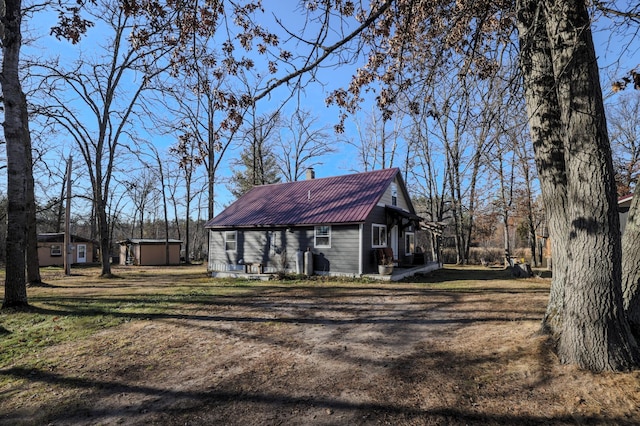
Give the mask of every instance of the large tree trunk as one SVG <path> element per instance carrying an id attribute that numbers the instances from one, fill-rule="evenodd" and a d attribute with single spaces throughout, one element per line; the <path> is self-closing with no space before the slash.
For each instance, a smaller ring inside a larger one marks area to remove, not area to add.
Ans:
<path id="1" fill-rule="evenodd" d="M 621 250 L 617 196 L 610 145 L 608 137 L 597 63 L 590 27 L 590 19 L 584 2 L 566 1 L 551 2 L 547 30 L 550 35 L 552 59 L 562 120 L 566 127 L 565 143 L 568 207 L 570 223 L 569 246 L 571 255 L 565 288 L 565 315 L 559 349 L 560 359 L 595 371 L 629 369 L 638 361 L 638 349 L 623 311 L 621 284 Z"/>
<path id="2" fill-rule="evenodd" d="M 564 313 L 564 285 L 569 254 L 567 245 L 568 235 L 566 180 L 562 126 L 556 92 L 549 44 L 546 34 L 546 26 L 537 1 L 523 0 L 519 5 L 518 27 L 520 43 L 520 67 L 522 71 L 531 137 L 534 149 L 534 157 L 539 176 L 547 223 L 551 237 L 551 247 L 553 263 L 553 275 L 549 300 L 542 326 L 544 331 L 559 339 Z"/>
<path id="3" fill-rule="evenodd" d="M 27 282 L 31 285 L 37 285 L 42 284 L 39 265 L 39 260 L 37 242 L 36 210 L 34 189 L 33 166 L 33 161 L 31 147 L 31 139 L 28 129 L 25 135 L 25 151 L 27 158 L 26 182 L 27 186 L 26 198 L 27 204 L 27 245 L 26 254 Z M 25 116 L 24 121 L 28 124 L 28 118 L 26 108 L 24 112 Z"/>
<path id="4" fill-rule="evenodd" d="M 530 115 L 539 116 L 539 122 L 532 122 L 532 136 L 537 150 L 546 146 L 545 133 L 562 137 L 560 144 L 565 164 L 550 164 L 547 172 L 540 174 L 543 187 L 548 189 L 553 183 L 548 181 L 566 173 L 566 219 L 558 229 L 551 228 L 551 239 L 567 240 L 566 253 L 554 253 L 554 259 L 567 259 L 562 300 L 553 301 L 561 310 L 560 322 L 554 324 L 561 361 L 594 371 L 630 369 L 638 362 L 638 349 L 623 312 L 621 284 L 621 249 L 612 162 L 607 133 L 596 58 L 593 46 L 588 13 L 583 2 L 561 1 L 538 2 L 526 0 L 520 3 L 526 7 L 518 15 L 523 59 L 523 70 L 528 88 L 526 96 Z M 556 204 L 547 192 L 543 196 L 552 209 Z M 546 127 L 542 113 L 552 113 Z M 546 25 L 546 35 L 542 28 L 533 25 Z M 554 74 L 545 76 L 552 66 Z M 553 128 L 561 123 L 559 132 Z M 551 296 L 559 299 L 561 292 Z"/>
<path id="5" fill-rule="evenodd" d="M 7 158 L 7 193 L 8 199 L 6 257 L 6 275 L 3 307 L 28 306 L 25 273 L 25 258 L 27 223 L 27 166 L 26 139 L 28 135 L 27 110 L 26 99 L 22 91 L 19 76 L 19 59 L 21 44 L 21 0 L 5 0 L 5 14 L 2 18 L 2 49 L 3 57 L 0 81 L 4 98 L 4 130 Z"/>
<path id="6" fill-rule="evenodd" d="M 109 223 L 107 219 L 106 204 L 103 199 L 101 191 L 96 191 L 96 210 L 98 222 L 98 230 L 101 265 L 101 277 L 112 277 L 111 269 L 110 242 Z"/>

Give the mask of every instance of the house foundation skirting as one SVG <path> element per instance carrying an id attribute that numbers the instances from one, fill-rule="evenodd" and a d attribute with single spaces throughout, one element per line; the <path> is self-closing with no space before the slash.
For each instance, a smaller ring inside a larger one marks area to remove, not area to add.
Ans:
<path id="1" fill-rule="evenodd" d="M 356 278 L 365 278 L 383 281 L 397 281 L 414 275 L 427 273 L 442 268 L 441 264 L 437 262 L 430 262 L 426 264 L 409 268 L 394 268 L 393 272 L 389 275 L 371 274 L 366 274 L 362 275 L 345 273 L 333 273 L 325 271 L 314 271 L 315 275 L 335 277 Z M 267 273 L 245 272 L 246 268 L 239 268 L 236 270 L 229 270 L 223 271 L 219 270 L 209 271 L 212 278 L 232 278 L 254 280 L 268 280 L 272 277 L 273 273 Z"/>

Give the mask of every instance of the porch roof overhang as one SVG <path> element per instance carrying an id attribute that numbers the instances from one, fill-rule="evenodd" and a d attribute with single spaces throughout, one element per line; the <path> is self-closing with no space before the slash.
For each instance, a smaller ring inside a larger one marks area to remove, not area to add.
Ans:
<path id="1" fill-rule="evenodd" d="M 419 227 L 420 222 L 423 220 L 421 217 L 413 213 L 407 211 L 399 207 L 390 205 L 385 205 L 385 211 L 387 215 L 391 220 L 391 223 L 395 223 L 399 225 L 402 229 L 412 225 Z"/>
<path id="2" fill-rule="evenodd" d="M 430 232 L 435 235 L 440 236 L 442 235 L 445 224 L 441 222 L 423 222 L 419 225 L 421 225 L 421 229 L 426 230 Z"/>

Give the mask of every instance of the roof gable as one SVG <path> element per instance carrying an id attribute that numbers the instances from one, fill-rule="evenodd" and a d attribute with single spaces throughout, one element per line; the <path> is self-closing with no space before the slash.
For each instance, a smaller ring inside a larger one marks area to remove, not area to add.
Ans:
<path id="1" fill-rule="evenodd" d="M 363 173 L 254 187 L 205 225 L 206 228 L 309 225 L 328 223 L 353 223 L 364 222 L 387 188 L 399 173 L 399 169 L 393 168 Z"/>

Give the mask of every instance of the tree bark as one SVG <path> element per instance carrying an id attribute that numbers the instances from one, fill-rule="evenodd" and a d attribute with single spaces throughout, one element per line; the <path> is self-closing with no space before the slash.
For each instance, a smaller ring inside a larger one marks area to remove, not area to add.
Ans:
<path id="1" fill-rule="evenodd" d="M 26 139 L 28 135 L 27 108 L 26 99 L 21 87 L 19 76 L 19 62 L 21 43 L 21 0 L 5 0 L 5 13 L 2 19 L 2 72 L 0 79 L 4 100 L 4 129 L 7 157 L 7 194 L 8 200 L 7 217 L 6 264 L 5 294 L 2 307 L 15 307 L 28 306 L 25 271 L 25 258 L 27 227 L 27 146 Z"/>
<path id="2" fill-rule="evenodd" d="M 38 285 L 43 283 L 40 274 L 37 238 L 36 205 L 35 200 L 33 170 L 33 161 L 31 140 L 28 128 L 28 116 L 26 108 L 23 112 L 24 116 L 23 120 L 27 128 L 25 135 L 25 153 L 27 157 L 26 162 L 27 169 L 26 172 L 26 181 L 27 189 L 26 193 L 27 213 L 27 234 L 26 263 L 27 283 L 30 285 Z"/>
<path id="3" fill-rule="evenodd" d="M 553 274 L 549 300 L 542 325 L 543 330 L 557 339 L 560 335 L 564 312 L 564 283 L 567 271 L 567 260 L 569 256 L 567 244 L 568 234 L 566 179 L 562 126 L 556 92 L 549 43 L 546 34 L 545 18 L 537 1 L 522 0 L 519 5 L 518 25 L 520 49 L 520 67 L 522 72 L 531 138 L 533 142 L 534 158 L 539 176 L 547 223 L 551 237 L 551 247 L 553 263 Z"/>
<path id="4" fill-rule="evenodd" d="M 27 188 L 26 194 L 27 208 L 27 245 L 26 254 L 27 282 L 31 285 L 37 285 L 42 284 L 39 265 L 38 247 L 37 238 L 36 208 L 35 201 L 32 157 L 31 150 L 31 141 L 29 132 L 26 133 L 26 144 L 25 151 L 27 155 L 27 163 L 28 169 L 26 170 Z"/>
<path id="5" fill-rule="evenodd" d="M 186 206 L 185 229 L 185 239 L 184 243 L 185 253 L 185 263 L 190 265 L 190 217 L 191 195 L 191 182 L 193 167 L 193 163 L 191 162 L 184 167 L 188 167 L 188 170 L 185 169 L 186 196 Z"/>
<path id="6" fill-rule="evenodd" d="M 559 349 L 560 359 L 596 371 L 630 369 L 640 359 L 637 346 L 624 315 L 621 285 L 621 248 L 616 190 L 610 145 L 608 137 L 597 63 L 590 27 L 590 19 L 584 2 L 560 1 L 549 3 L 550 18 L 547 22 L 547 31 L 550 35 L 552 59 L 562 120 L 565 126 L 565 158 L 567 166 L 567 190 L 570 225 L 569 242 L 571 256 L 565 291 L 565 315 Z"/>

